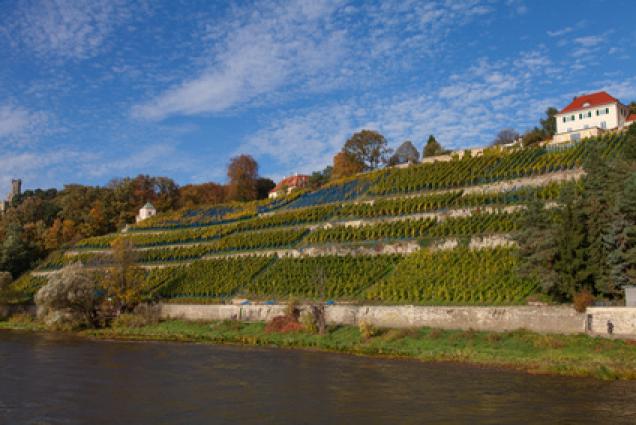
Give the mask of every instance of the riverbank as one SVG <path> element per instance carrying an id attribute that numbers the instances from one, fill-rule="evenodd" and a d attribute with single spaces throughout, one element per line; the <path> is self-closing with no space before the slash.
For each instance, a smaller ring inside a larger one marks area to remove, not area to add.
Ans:
<path id="1" fill-rule="evenodd" d="M 400 329 L 378 330 L 372 336 L 365 338 L 357 327 L 341 326 L 330 328 L 325 336 L 302 332 L 280 333 L 267 333 L 263 323 L 243 323 L 234 321 L 204 322 L 192 322 L 169 320 L 158 324 L 135 328 L 114 328 L 79 331 L 79 336 L 102 339 L 168 341 L 233 344 L 306 349 L 372 356 L 381 356 L 431 361 L 460 362 L 483 366 L 510 368 L 535 374 L 553 374 L 578 377 L 591 377 L 608 380 L 617 379 L 636 380 L 636 342 L 590 337 L 585 335 L 545 335 L 524 331 L 517 331 L 500 333 L 468 331 L 444 330 L 425 328 L 409 330 Z M 39 331 L 44 329 L 36 323 L 14 321 L 0 323 L 0 329 Z"/>

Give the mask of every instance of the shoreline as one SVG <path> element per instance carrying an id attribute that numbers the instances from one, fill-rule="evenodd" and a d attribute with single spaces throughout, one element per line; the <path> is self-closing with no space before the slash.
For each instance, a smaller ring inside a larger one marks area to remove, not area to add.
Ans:
<path id="1" fill-rule="evenodd" d="M 252 346 L 271 348 L 300 349 L 310 351 L 428 362 L 450 362 L 482 367 L 506 369 L 533 374 L 596 378 L 604 380 L 636 380 L 636 342 L 581 335 L 545 335 L 527 331 L 493 332 L 450 330 L 428 328 L 408 329 L 377 329 L 371 337 L 363 338 L 358 327 L 350 326 L 330 327 L 325 337 L 304 332 L 274 333 L 265 332 L 265 324 L 228 321 L 202 322 L 167 320 L 157 324 L 140 327 L 89 329 L 73 332 L 60 333 L 90 339 L 128 341 L 161 341 Z M 7 330 L 51 333 L 37 322 L 0 322 L 0 331 Z"/>

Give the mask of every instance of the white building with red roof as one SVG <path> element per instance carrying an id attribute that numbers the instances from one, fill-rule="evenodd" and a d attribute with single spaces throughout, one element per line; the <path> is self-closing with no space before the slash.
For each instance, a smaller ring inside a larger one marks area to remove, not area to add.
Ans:
<path id="1" fill-rule="evenodd" d="M 572 102 L 555 115 L 557 127 L 557 131 L 554 137 L 554 142 L 558 143 L 581 140 L 585 138 L 597 136 L 609 130 L 621 129 L 629 125 L 635 120 L 636 116 L 630 114 L 630 108 L 606 92 L 601 91 L 576 97 Z"/>
<path id="2" fill-rule="evenodd" d="M 274 199 L 278 197 L 286 195 L 297 189 L 305 188 L 309 185 L 309 181 L 310 177 L 306 175 L 295 174 L 294 176 L 290 176 L 285 178 L 278 183 L 269 193 L 269 198 Z"/>

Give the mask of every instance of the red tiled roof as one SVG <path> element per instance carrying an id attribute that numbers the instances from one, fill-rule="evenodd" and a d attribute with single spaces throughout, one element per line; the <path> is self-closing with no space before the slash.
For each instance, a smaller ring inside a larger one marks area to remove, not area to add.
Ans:
<path id="1" fill-rule="evenodd" d="M 305 175 L 295 175 L 293 176 L 287 177 L 277 184 L 274 189 L 271 190 L 270 193 L 276 192 L 286 187 L 302 187 L 307 184 L 309 180 L 309 176 Z"/>
<path id="2" fill-rule="evenodd" d="M 634 113 L 630 114 L 626 119 L 626 122 L 630 122 L 636 120 L 636 113 Z"/>
<path id="3" fill-rule="evenodd" d="M 593 93 L 577 97 L 567 106 L 559 113 L 565 113 L 579 110 L 602 105 L 618 102 L 618 100 L 610 95 L 604 91 Z"/>

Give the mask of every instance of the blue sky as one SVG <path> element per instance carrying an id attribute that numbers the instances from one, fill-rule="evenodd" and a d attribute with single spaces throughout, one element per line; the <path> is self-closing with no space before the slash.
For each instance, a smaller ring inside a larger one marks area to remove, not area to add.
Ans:
<path id="1" fill-rule="evenodd" d="M 0 194 L 13 176 L 23 177 L 26 187 L 60 187 L 65 183 L 106 184 L 111 178 L 143 174 L 172 176 L 179 184 L 225 180 L 225 167 L 231 155 L 250 153 L 259 161 L 261 174 L 277 179 L 287 174 L 323 169 L 352 133 L 365 127 L 380 130 L 394 147 L 408 138 L 420 148 L 432 132 L 445 147 L 456 148 L 487 144 L 501 128 L 511 126 L 521 131 L 534 125 L 548 106 L 563 107 L 576 94 L 604 89 L 625 102 L 636 100 L 635 1 L 452 0 L 359 2 L 314 0 L 239 2 L 88 0 L 28 1 L 0 0 Z"/>

